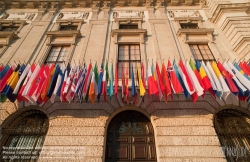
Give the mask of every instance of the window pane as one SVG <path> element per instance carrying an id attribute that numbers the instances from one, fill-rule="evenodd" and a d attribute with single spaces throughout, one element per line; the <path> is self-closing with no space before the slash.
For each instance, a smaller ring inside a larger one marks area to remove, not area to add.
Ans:
<path id="1" fill-rule="evenodd" d="M 70 46 L 55 46 L 53 47 L 52 47 L 50 52 L 47 58 L 46 62 L 49 63 L 53 63 L 57 64 L 59 63 L 63 63 L 64 60 L 66 60 Z"/>
<path id="2" fill-rule="evenodd" d="M 208 46 L 209 45 L 190 45 L 190 48 L 193 55 L 194 59 L 202 60 L 206 61 L 207 60 L 209 61 L 214 60 L 214 57 Z"/>

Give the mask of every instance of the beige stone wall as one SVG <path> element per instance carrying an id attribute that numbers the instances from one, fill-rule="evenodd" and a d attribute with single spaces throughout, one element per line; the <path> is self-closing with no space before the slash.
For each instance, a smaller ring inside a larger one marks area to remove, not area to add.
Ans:
<path id="1" fill-rule="evenodd" d="M 113 97 L 111 101 L 107 102 L 102 101 L 93 105 L 90 103 L 62 103 L 58 100 L 54 105 L 50 101 L 41 107 L 24 103 L 0 103 L 0 118 L 1 126 L 6 126 L 15 116 L 28 109 L 38 109 L 46 113 L 49 119 L 49 128 L 44 143 L 44 148 L 48 147 L 67 148 L 73 150 L 77 147 L 84 147 L 84 160 L 77 157 L 70 160 L 73 161 L 103 161 L 105 157 L 106 132 L 109 121 L 118 113 L 125 110 L 135 110 L 143 113 L 150 118 L 154 128 L 155 134 L 157 156 L 157 160 L 161 162 L 166 161 L 174 162 L 185 161 L 226 161 L 221 151 L 219 140 L 214 129 L 213 118 L 215 113 L 221 109 L 231 107 L 249 112 L 250 108 L 246 103 L 240 102 L 235 98 L 230 98 L 226 101 L 215 100 L 208 94 L 204 99 L 200 97 L 197 103 L 193 103 L 190 99 L 186 101 L 185 96 L 181 95 L 166 103 L 164 102 L 149 101 L 145 96 L 145 102 L 140 101 L 134 106 L 129 106 L 121 102 L 119 96 L 119 102 Z M 201 36 L 197 35 L 189 38 L 195 40 L 204 39 L 208 39 L 208 44 L 216 59 L 225 59 L 238 60 L 244 57 L 249 58 L 250 54 L 243 55 L 234 50 L 234 44 L 232 34 L 241 30 L 232 22 L 227 31 L 216 23 L 210 21 L 216 12 L 219 1 L 209 0 L 207 2 L 208 6 L 167 6 L 166 8 L 162 6 L 155 7 L 113 7 L 107 16 L 107 11 L 101 11 L 97 14 L 92 8 L 77 8 L 63 9 L 58 11 L 79 11 L 90 12 L 90 18 L 80 26 L 81 37 L 77 39 L 68 58 L 69 62 L 86 60 L 87 65 L 91 59 L 93 64 L 96 60 L 99 66 L 103 60 L 116 60 L 118 55 L 118 46 L 117 39 L 111 35 L 111 31 L 117 29 L 117 25 L 113 18 L 113 11 L 145 11 L 145 17 L 142 23 L 142 28 L 147 30 L 147 36 L 143 38 L 139 36 L 121 36 L 119 41 L 135 42 L 140 44 L 143 61 L 147 65 L 147 60 L 156 60 L 160 63 L 169 59 L 189 59 L 192 55 L 190 49 L 183 37 L 178 35 L 179 25 L 174 19 L 170 17 L 168 11 L 198 11 L 202 17 L 201 26 L 214 29 L 214 32 L 212 36 L 214 41 L 209 40 L 209 36 Z M 47 31 L 52 31 L 57 28 L 55 21 L 57 14 L 52 12 L 48 12 L 29 23 L 24 25 L 18 34 L 19 38 L 10 44 L 4 54 L 0 59 L 0 63 L 4 63 L 17 61 L 34 62 L 38 63 L 46 59 L 49 48 L 47 44 L 48 39 L 46 35 Z M 67 38 L 62 38 L 52 41 L 63 42 L 72 41 Z M 57 161 L 54 159 L 43 159 L 44 155 L 42 152 L 40 161 Z M 222 17 L 221 23 L 227 19 Z M 31 10 L 27 9 L 21 11 L 23 12 Z M 248 23 L 246 27 L 250 27 Z"/>

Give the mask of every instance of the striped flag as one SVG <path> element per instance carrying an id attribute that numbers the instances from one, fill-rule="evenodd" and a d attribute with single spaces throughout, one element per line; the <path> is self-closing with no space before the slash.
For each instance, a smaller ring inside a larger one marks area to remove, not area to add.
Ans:
<path id="1" fill-rule="evenodd" d="M 223 90 L 223 94 L 222 97 L 225 101 L 230 93 L 230 90 L 225 81 L 218 67 L 217 68 L 217 64 L 213 61 L 211 65 L 213 70 L 216 75 L 217 79 L 219 80 Z"/>
<path id="2" fill-rule="evenodd" d="M 169 76 L 169 81 L 171 86 L 173 90 L 173 93 L 178 94 L 183 92 L 184 91 L 180 82 L 178 79 L 178 78 L 171 64 L 170 60 L 168 60 L 168 65 L 167 69 Z"/>
<path id="3" fill-rule="evenodd" d="M 247 75 L 239 66 L 235 61 L 234 66 L 242 75 L 244 75 L 250 82 L 250 76 Z"/>
<path id="4" fill-rule="evenodd" d="M 165 87 L 162 82 L 162 79 L 159 67 L 157 61 L 156 63 L 156 81 L 158 88 L 159 94 L 159 98 L 161 102 L 163 95 L 163 94 L 165 90 Z"/>
<path id="5" fill-rule="evenodd" d="M 163 62 L 162 64 L 161 77 L 163 85 L 164 85 L 165 89 L 164 93 L 165 93 L 166 102 L 168 99 L 168 95 L 172 94 L 171 85 L 169 78 L 168 73 L 164 64 Z"/>
<path id="6" fill-rule="evenodd" d="M 149 97 L 154 94 L 155 95 L 159 93 L 157 85 L 152 75 L 152 72 L 150 66 L 148 66 L 148 72 L 147 70 L 148 76 L 148 93 Z"/>
<path id="7" fill-rule="evenodd" d="M 111 63 L 110 73 L 110 77 L 109 88 L 109 95 L 112 96 L 114 95 L 114 88 L 113 84 L 114 80 L 113 69 L 113 63 Z"/>
<path id="8" fill-rule="evenodd" d="M 100 100 L 100 99 L 102 92 L 102 86 L 104 85 L 102 83 L 103 79 L 102 81 L 103 77 L 103 72 L 104 74 L 103 67 L 103 63 L 102 63 L 99 74 L 98 83 L 98 93 L 97 98 L 99 102 Z"/>

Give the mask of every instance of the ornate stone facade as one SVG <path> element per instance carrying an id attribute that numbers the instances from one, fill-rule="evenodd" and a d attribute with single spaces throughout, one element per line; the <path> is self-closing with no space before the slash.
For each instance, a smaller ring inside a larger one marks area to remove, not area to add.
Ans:
<path id="1" fill-rule="evenodd" d="M 107 1 L 82 1 L 78 0 L 70 1 L 63 0 L 50 2 L 9 0 L 0 1 L 0 9 L 2 13 L 0 24 L 7 23 L 23 22 L 15 35 L 19 37 L 11 40 L 0 49 L 0 64 L 12 63 L 16 61 L 34 63 L 44 63 L 52 46 L 65 44 L 71 47 L 66 62 L 73 63 L 77 61 L 89 63 L 96 61 L 98 65 L 106 59 L 109 63 L 118 59 L 118 45 L 126 43 L 140 44 L 141 60 L 146 66 L 157 60 L 160 64 L 168 60 L 179 59 L 185 60 L 191 58 L 192 54 L 189 48 L 189 43 L 206 42 L 214 55 L 215 59 L 246 60 L 250 59 L 249 46 L 249 11 L 245 9 L 250 7 L 250 2 L 244 1 L 234 4 L 228 1 L 212 0 L 175 0 L 155 1 L 141 0 L 125 1 L 121 0 Z M 145 95 L 144 100 L 138 99 L 136 104 L 122 102 L 120 91 L 117 98 L 113 96 L 106 102 L 102 101 L 93 103 L 63 103 L 57 98 L 53 105 L 50 101 L 42 106 L 38 106 L 27 103 L 10 102 L 0 103 L 0 119 L 1 127 L 5 128 L 17 116 L 26 110 L 35 109 L 42 111 L 49 117 L 49 128 L 43 146 L 40 161 L 64 161 L 60 159 L 46 159 L 46 148 L 57 147 L 72 149 L 79 147 L 84 147 L 84 159 L 77 157 L 65 161 L 90 161 L 97 162 L 105 160 L 106 138 L 107 127 L 112 118 L 121 111 L 130 110 L 138 111 L 149 117 L 154 128 L 157 158 L 158 162 L 169 161 L 226 161 L 220 147 L 220 143 L 214 128 L 214 115 L 220 110 L 230 108 L 238 109 L 250 114 L 250 107 L 247 103 L 239 101 L 233 96 L 226 101 L 216 100 L 207 92 L 203 99 L 201 96 L 195 104 L 191 99 L 186 99 L 184 95 L 174 96 L 173 100 L 169 97 L 168 102 L 160 102 L 153 97 L 149 98 Z M 180 29 L 181 21 L 190 22 L 197 22 L 200 28 L 195 31 L 187 31 Z M 119 22 L 131 24 L 138 24 L 138 29 L 127 31 L 119 29 Z M 76 25 L 78 29 L 65 32 L 59 30 L 62 24 Z M 237 12 L 227 10 L 227 6 L 236 7 Z M 0 43 L 5 37 L 1 36 L 2 31 L 0 31 Z M 228 11 L 224 14 L 223 10 Z"/>

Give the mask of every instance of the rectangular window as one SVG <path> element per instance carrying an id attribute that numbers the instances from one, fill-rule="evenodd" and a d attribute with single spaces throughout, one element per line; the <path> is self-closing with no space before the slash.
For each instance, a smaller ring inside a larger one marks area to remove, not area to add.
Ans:
<path id="1" fill-rule="evenodd" d="M 199 28 L 197 23 L 182 23 L 180 24 L 182 29 L 195 29 Z"/>
<path id="2" fill-rule="evenodd" d="M 141 66 L 141 61 L 140 46 L 138 45 L 119 45 L 118 62 L 119 62 L 118 66 L 119 70 L 118 71 L 118 75 L 121 80 L 122 76 L 121 78 L 122 70 L 122 66 L 123 64 L 124 71 L 124 75 L 126 75 L 126 69 L 128 66 L 129 70 L 129 78 L 132 78 L 132 73 L 131 68 L 132 70 L 132 64 L 133 66 L 134 77 L 135 79 L 137 78 L 136 71 L 137 73 L 136 67 L 140 68 Z"/>
<path id="3" fill-rule="evenodd" d="M 77 30 L 77 26 L 71 25 L 64 25 L 60 27 L 60 30 Z"/>
<path id="4" fill-rule="evenodd" d="M 214 61 L 215 59 L 211 51 L 208 46 L 209 45 L 189 45 L 191 50 L 194 57 L 194 59 L 202 60 L 207 61 Z"/>
<path id="5" fill-rule="evenodd" d="M 2 31 L 15 31 L 20 27 L 14 26 L 3 26 L 1 30 Z"/>
<path id="6" fill-rule="evenodd" d="M 65 61 L 66 61 L 69 49 L 70 49 L 70 46 L 53 46 L 50 51 L 46 60 L 46 63 L 50 63 L 61 64 Z"/>
<path id="7" fill-rule="evenodd" d="M 138 25 L 133 25 L 129 24 L 131 25 L 125 24 L 121 24 L 119 27 L 119 29 L 138 29 Z"/>

